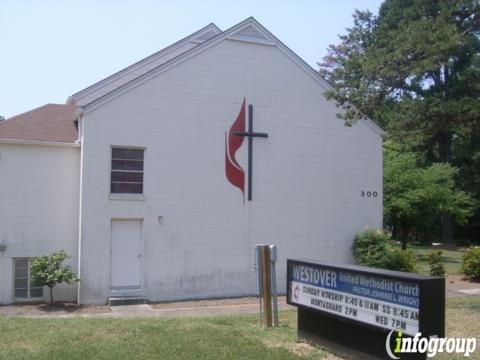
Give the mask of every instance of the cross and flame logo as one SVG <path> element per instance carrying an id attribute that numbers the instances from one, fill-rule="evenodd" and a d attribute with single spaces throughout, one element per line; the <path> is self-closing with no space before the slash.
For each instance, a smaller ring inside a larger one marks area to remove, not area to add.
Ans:
<path id="1" fill-rule="evenodd" d="M 235 135 L 236 132 L 245 132 L 246 102 L 244 98 L 239 114 L 227 133 L 225 133 L 225 166 L 226 176 L 229 182 L 240 190 L 244 197 L 245 181 L 245 173 L 241 166 L 238 163 L 235 157 L 236 153 L 241 146 L 243 142 L 244 137 Z"/>

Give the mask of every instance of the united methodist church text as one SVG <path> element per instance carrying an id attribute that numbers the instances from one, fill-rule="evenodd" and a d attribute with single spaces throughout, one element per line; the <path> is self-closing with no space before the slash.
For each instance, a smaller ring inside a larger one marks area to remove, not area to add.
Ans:
<path id="1" fill-rule="evenodd" d="M 301 265 L 293 265 L 291 288 L 291 301 L 300 305 L 308 306 L 316 309 L 387 329 L 401 329 L 407 334 L 413 335 L 417 333 L 419 328 L 419 286 L 413 283 L 385 278 L 381 276 L 366 275 L 332 268 L 320 268 Z"/>

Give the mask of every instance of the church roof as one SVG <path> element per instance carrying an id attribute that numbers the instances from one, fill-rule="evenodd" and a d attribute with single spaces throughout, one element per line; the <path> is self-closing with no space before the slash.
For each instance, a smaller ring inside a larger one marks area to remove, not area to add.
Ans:
<path id="1" fill-rule="evenodd" d="M 87 104 L 123 85 L 166 62 L 218 35 L 222 31 L 212 23 L 175 43 L 147 57 L 84 89 L 71 96 L 66 105 L 60 104 L 48 104 L 0 122 L 0 140 L 12 140 L 75 143 L 78 137 L 77 130 L 74 120 L 75 107 Z"/>
<path id="2" fill-rule="evenodd" d="M 84 111 L 101 105 L 103 101 L 107 101 L 112 98 L 169 69 L 224 40 L 241 41 L 275 47 L 296 64 L 308 75 L 322 87 L 326 90 L 333 90 L 332 86 L 315 70 L 252 17 L 250 17 L 222 32 L 213 23 L 195 33 L 149 57 L 125 69 L 127 71 L 126 76 L 122 75 L 123 70 L 102 81 L 71 96 L 69 101 L 75 104 Z M 385 133 L 376 123 L 369 119 L 364 119 L 365 123 L 375 132 L 381 136 Z"/>
<path id="3" fill-rule="evenodd" d="M 222 31 L 212 23 L 197 32 L 127 68 L 71 96 L 67 102 L 73 103 L 83 110 L 96 106 L 104 100 L 109 99 L 164 71 L 186 60 L 226 39 L 230 40 L 246 42 L 276 47 L 299 66 L 326 90 L 332 87 L 321 76 L 302 59 L 265 28 L 254 17 L 250 17 L 226 30 Z"/>
<path id="4" fill-rule="evenodd" d="M 0 139 L 34 140 L 56 142 L 75 142 L 77 138 L 77 131 L 74 121 L 74 113 L 80 109 L 84 110 L 101 104 L 104 100 L 117 95 L 135 85 L 160 73 L 224 40 L 242 41 L 277 47 L 282 52 L 301 68 L 321 86 L 326 90 L 332 89 L 330 85 L 313 69 L 252 17 L 251 17 L 222 32 L 216 25 L 212 23 L 179 41 L 80 91 L 68 98 L 67 105 L 49 104 L 12 118 L 0 123 Z M 369 119 L 365 121 L 379 136 L 385 132 Z"/>
<path id="5" fill-rule="evenodd" d="M 207 41 L 211 39 L 222 32 L 215 24 L 211 23 L 197 31 L 175 43 L 145 58 L 82 90 L 74 94 L 69 98 L 69 102 L 74 103 L 79 106 L 84 106 L 139 77 L 150 71 Z"/>
<path id="6" fill-rule="evenodd" d="M 42 141 L 55 142 L 74 143 L 77 139 L 77 130 L 74 121 L 74 116 L 75 106 L 71 105 L 57 104 L 47 104 L 40 107 L 0 122 L 0 139 L 7 140 L 21 140 Z"/>

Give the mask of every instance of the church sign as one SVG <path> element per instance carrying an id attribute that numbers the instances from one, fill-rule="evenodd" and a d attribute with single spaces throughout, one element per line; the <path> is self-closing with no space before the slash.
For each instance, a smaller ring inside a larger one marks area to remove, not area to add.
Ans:
<path id="1" fill-rule="evenodd" d="M 400 331 L 407 336 L 415 336 L 419 331 L 426 335 L 444 336 L 444 314 L 445 286 L 444 279 L 435 277 L 349 265 L 330 264 L 288 259 L 287 264 L 287 303 L 299 307 L 299 331 L 342 343 L 351 348 L 356 346 L 349 343 L 349 338 L 363 339 L 359 344 L 359 350 L 371 350 L 377 347 L 369 342 L 379 342 L 384 345 L 377 348 L 380 352 L 384 351 L 385 337 L 392 330 Z"/>

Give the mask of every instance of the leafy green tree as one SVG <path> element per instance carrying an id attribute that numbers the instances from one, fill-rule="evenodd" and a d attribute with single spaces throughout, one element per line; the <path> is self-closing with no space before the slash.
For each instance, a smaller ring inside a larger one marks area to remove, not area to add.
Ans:
<path id="1" fill-rule="evenodd" d="M 34 260 L 31 267 L 33 283 L 38 286 L 46 286 L 50 288 L 50 305 L 53 305 L 54 301 L 53 292 L 53 288 L 58 284 L 64 282 L 70 284 L 80 281 L 80 280 L 71 269 L 69 265 L 63 265 L 63 262 L 67 259 L 71 258 L 62 250 L 49 255 L 44 255 L 39 257 Z"/>
<path id="2" fill-rule="evenodd" d="M 454 221 L 463 225 L 472 212 L 472 199 L 467 193 L 457 189 L 454 181 L 454 177 L 458 170 L 448 164 L 436 163 L 426 167 L 419 167 L 416 155 L 411 152 L 401 152 L 398 146 L 387 141 L 384 147 L 384 210 L 386 222 L 401 231 L 402 249 L 406 249 L 410 231 L 413 227 L 420 228 L 427 226 L 430 230 L 445 212 L 452 214 Z"/>
<path id="3" fill-rule="evenodd" d="M 338 115 L 350 124 L 363 117 L 369 117 L 386 127 L 390 137 L 395 139 L 419 155 L 425 164 L 440 163 L 451 163 L 463 171 L 456 153 L 457 143 L 468 144 L 480 135 L 480 105 L 480 6 L 477 0 L 385 0 L 376 16 L 367 11 L 355 11 L 354 24 L 341 39 L 341 44 L 330 46 L 328 53 L 320 67 L 320 72 L 333 86 L 335 90 L 327 92 L 327 97 L 334 99 L 341 110 Z M 442 238 L 445 243 L 453 240 L 452 225 L 453 215 L 446 211 L 442 216 Z M 469 179 L 460 184 L 470 188 Z M 475 175 L 480 177 L 480 168 L 476 168 Z"/>
<path id="4" fill-rule="evenodd" d="M 468 239 L 467 243 L 474 241 L 480 244 L 480 135 L 468 137 L 458 138 L 453 143 L 454 163 L 458 170 L 458 174 L 456 177 L 456 182 L 459 187 L 472 195 L 474 202 L 474 207 L 476 211 L 467 224 L 461 227 L 457 226 L 455 232 L 459 239 Z"/>

